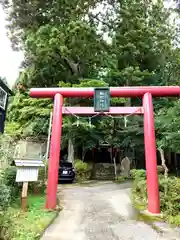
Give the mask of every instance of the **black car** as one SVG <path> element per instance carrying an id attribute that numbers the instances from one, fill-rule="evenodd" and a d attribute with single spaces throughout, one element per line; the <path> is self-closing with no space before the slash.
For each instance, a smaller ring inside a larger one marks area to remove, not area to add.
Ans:
<path id="1" fill-rule="evenodd" d="M 75 178 L 75 170 L 72 163 L 70 162 L 64 161 L 60 161 L 60 165 L 58 175 L 58 181 L 60 182 L 64 181 L 73 182 Z"/>

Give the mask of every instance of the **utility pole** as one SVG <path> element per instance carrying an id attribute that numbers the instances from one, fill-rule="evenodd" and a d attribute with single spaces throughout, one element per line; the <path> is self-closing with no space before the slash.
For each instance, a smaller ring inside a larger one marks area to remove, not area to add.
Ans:
<path id="1" fill-rule="evenodd" d="M 50 116 L 49 124 L 48 135 L 47 144 L 46 153 L 45 157 L 46 155 L 46 161 L 48 161 L 49 155 L 50 142 L 51 136 L 52 121 L 52 119 L 53 115 L 51 111 Z"/>

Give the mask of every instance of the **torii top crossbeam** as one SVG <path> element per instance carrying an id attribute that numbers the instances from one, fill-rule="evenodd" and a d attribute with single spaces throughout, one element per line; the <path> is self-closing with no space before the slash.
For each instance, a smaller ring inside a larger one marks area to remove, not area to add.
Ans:
<path id="1" fill-rule="evenodd" d="M 138 86 L 140 87 L 110 87 L 110 93 L 111 97 L 141 97 L 146 93 L 150 93 L 155 97 L 168 97 L 174 96 L 172 97 L 179 96 L 180 94 L 180 87 L 178 86 L 150 86 L 144 87 Z M 94 95 L 94 88 L 31 88 L 30 91 L 30 95 L 31 97 L 44 98 L 50 98 L 54 97 L 57 93 L 59 93 L 64 97 L 91 97 L 91 99 Z"/>

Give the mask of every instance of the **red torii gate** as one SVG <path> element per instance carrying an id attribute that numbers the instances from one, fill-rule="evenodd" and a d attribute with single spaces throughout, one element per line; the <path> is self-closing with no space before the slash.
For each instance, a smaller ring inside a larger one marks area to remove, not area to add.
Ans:
<path id="1" fill-rule="evenodd" d="M 156 148 L 153 109 L 152 97 L 176 97 L 180 95 L 180 86 L 152 86 L 148 87 L 110 87 L 110 93 L 111 97 L 143 97 L 143 107 L 110 107 L 108 114 L 112 115 L 129 114 L 144 114 L 144 138 L 145 148 L 146 168 L 147 182 L 148 204 L 148 212 L 156 214 L 160 213 L 160 205 L 158 183 Z M 50 158 L 48 172 L 47 197 L 46 200 L 46 208 L 53 209 L 56 207 L 56 201 L 58 178 L 58 171 L 60 155 L 60 148 L 62 128 L 62 115 L 73 113 L 79 115 L 91 115 L 95 114 L 93 107 L 63 107 L 63 98 L 70 97 L 85 97 L 92 98 L 94 95 L 94 88 L 32 88 L 30 91 L 30 96 L 38 98 L 54 98 L 53 120 L 52 125 L 52 130 L 50 150 Z"/>

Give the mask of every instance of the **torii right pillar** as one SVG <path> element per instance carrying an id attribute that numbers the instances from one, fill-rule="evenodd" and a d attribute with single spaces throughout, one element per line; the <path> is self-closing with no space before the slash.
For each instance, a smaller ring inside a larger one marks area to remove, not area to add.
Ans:
<path id="1" fill-rule="evenodd" d="M 158 177 L 157 166 L 156 145 L 155 135 L 154 122 L 154 116 L 153 109 L 152 94 L 150 93 L 145 93 L 143 97 L 144 118 L 144 137 L 145 149 L 146 169 L 147 186 L 148 202 L 148 211 L 153 214 L 159 214 L 160 212 L 160 203 L 159 196 Z"/>

